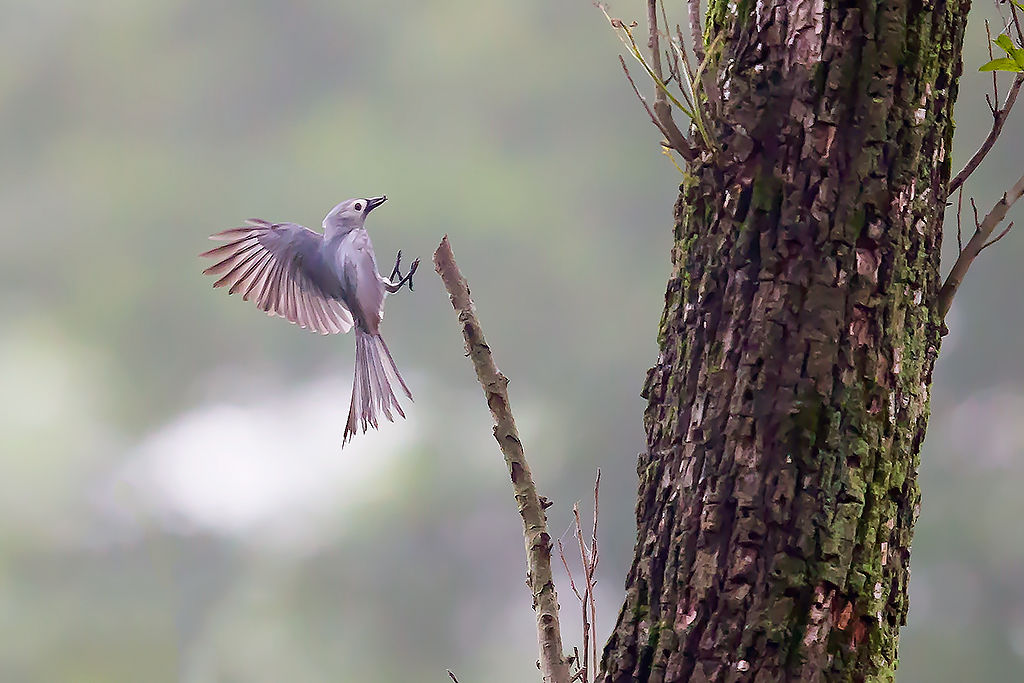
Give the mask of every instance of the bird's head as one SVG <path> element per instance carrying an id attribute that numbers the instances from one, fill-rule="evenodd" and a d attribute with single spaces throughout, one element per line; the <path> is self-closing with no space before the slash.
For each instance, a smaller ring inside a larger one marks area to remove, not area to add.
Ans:
<path id="1" fill-rule="evenodd" d="M 362 227 L 368 213 L 382 204 L 387 200 L 386 196 L 369 198 L 353 198 L 340 203 L 329 212 L 323 222 L 325 233 L 345 233 L 351 230 Z"/>

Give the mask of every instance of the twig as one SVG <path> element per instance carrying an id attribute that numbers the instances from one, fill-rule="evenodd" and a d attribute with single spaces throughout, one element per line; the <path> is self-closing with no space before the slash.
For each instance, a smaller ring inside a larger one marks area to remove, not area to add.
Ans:
<path id="1" fill-rule="evenodd" d="M 957 216 L 957 230 L 958 252 L 959 253 L 963 251 L 962 238 L 961 217 L 962 205 L 963 189 L 961 185 L 959 189 Z"/>
<path id="2" fill-rule="evenodd" d="M 551 539 L 547 529 L 546 515 L 535 486 L 515 424 L 507 393 L 508 380 L 497 368 L 483 334 L 467 284 L 458 267 L 446 235 L 434 255 L 435 269 L 443 281 L 462 328 L 467 354 L 473 364 L 495 423 L 493 432 L 509 470 L 516 501 L 523 524 L 528 567 L 527 580 L 533 595 L 533 606 L 536 614 L 541 671 L 544 683 L 569 683 L 569 671 L 563 654 L 558 615 L 558 603 L 551 570 Z"/>
<path id="3" fill-rule="evenodd" d="M 678 39 L 679 48 L 677 51 L 683 62 L 683 69 L 684 67 L 691 83 L 694 81 L 696 77 L 689 59 L 679 24 L 676 24 L 676 32 Z M 701 60 L 697 57 L 697 63 L 699 64 Z M 675 61 L 679 61 L 678 55 Z M 680 79 L 680 87 L 682 87 L 682 83 Z"/>
<path id="4" fill-rule="evenodd" d="M 703 37 L 700 0 L 688 0 L 689 12 L 689 21 L 692 43 L 692 47 L 695 57 L 696 62 L 699 64 L 704 60 Z"/>
<path id="5" fill-rule="evenodd" d="M 993 96 L 989 103 L 991 113 L 995 116 L 998 112 L 997 106 L 999 101 L 997 71 L 992 70 Z M 986 19 L 985 23 L 989 61 L 994 59 L 989 21 Z"/>
<path id="6" fill-rule="evenodd" d="M 995 229 L 1004 219 L 1009 209 L 1024 193 L 1024 176 L 1021 176 L 1009 192 L 1005 194 L 977 227 L 974 234 L 959 256 L 937 296 L 937 306 L 940 317 L 944 318 L 950 308 L 953 299 L 969 268 L 982 249 L 1005 235 L 1009 228 L 993 241 L 989 243 L 989 237 Z"/>
<path id="7" fill-rule="evenodd" d="M 664 87 L 656 87 L 653 109 L 670 145 L 685 157 L 684 149 L 692 152 L 689 144 L 675 123 L 672 114 L 672 110 L 667 97 L 667 93 Z M 648 45 L 652 57 L 651 69 L 659 82 L 664 83 L 660 54 L 657 13 L 657 0 L 648 0 L 647 7 L 649 30 L 650 35 Z M 689 102 L 692 110 L 700 103 Z"/>
<path id="8" fill-rule="evenodd" d="M 581 560 L 583 566 L 585 586 L 583 597 L 581 601 L 585 634 L 584 643 L 585 652 L 583 661 L 587 660 L 588 637 L 591 626 L 593 620 L 589 618 L 588 611 L 593 602 L 593 557 L 588 557 L 587 546 L 583 540 L 582 527 L 579 512 L 578 502 L 573 507 L 573 512 L 575 528 L 575 535 L 578 542 Z M 596 649 L 593 657 L 596 664 Z"/>
<path id="9" fill-rule="evenodd" d="M 559 556 L 569 578 L 571 589 L 579 602 L 582 610 L 583 656 L 580 668 L 573 675 L 573 680 L 579 678 L 585 683 L 590 680 L 587 673 L 592 665 L 596 680 L 598 661 L 598 648 L 596 622 L 595 574 L 599 559 L 597 536 L 599 505 L 599 489 L 601 472 L 598 468 L 594 492 L 594 516 L 589 549 L 584 541 L 578 501 L 573 506 L 573 521 L 569 524 L 578 543 L 580 559 L 584 574 L 584 592 L 581 594 L 575 583 L 575 579 L 566 559 L 561 538 L 557 542 Z M 568 528 L 563 536 L 569 532 Z"/>
<path id="10" fill-rule="evenodd" d="M 657 117 L 648 104 L 646 100 L 640 92 L 631 76 L 623 56 L 619 55 L 620 62 L 627 78 L 634 92 L 646 110 L 652 122 L 662 133 L 666 138 L 667 143 L 668 134 L 662 126 Z M 686 158 L 685 154 L 682 155 Z"/>
<path id="11" fill-rule="evenodd" d="M 597 537 L 598 527 L 599 505 L 599 489 L 601 474 L 601 470 L 598 468 L 595 483 L 593 525 L 591 543 L 591 576 L 596 570 L 599 558 Z M 597 653 L 596 597 L 591 590 L 591 621 L 594 638 L 592 639 L 594 671 L 597 671 L 598 664 Z"/>
<path id="12" fill-rule="evenodd" d="M 1017 13 L 1017 6 L 1011 2 L 1010 4 L 1010 8 L 1012 20 L 1017 32 L 1018 44 L 1024 42 L 1024 31 L 1023 33 Z"/>
<path id="13" fill-rule="evenodd" d="M 672 37 L 669 31 L 669 23 L 663 0 L 658 0 L 661 12 L 662 22 L 665 27 L 665 37 L 669 42 L 670 48 L 665 50 L 666 62 L 669 68 L 669 77 L 665 83 L 671 82 L 674 78 L 680 90 L 684 89 L 683 78 L 681 72 L 683 68 L 676 50 L 672 49 Z M 688 74 L 692 79 L 692 71 Z"/>
<path id="14" fill-rule="evenodd" d="M 711 142 L 703 125 L 700 115 L 693 105 L 685 91 L 681 91 L 685 104 L 669 92 L 668 87 L 661 77 L 657 75 L 643 55 L 632 34 L 632 29 L 638 25 L 635 21 L 627 24 L 620 19 L 614 18 L 608 14 L 606 5 L 595 1 L 594 5 L 602 11 L 620 40 L 630 53 L 641 65 L 655 84 L 658 90 L 657 97 L 665 97 L 688 117 L 696 123 L 706 146 L 711 148 Z M 665 121 L 655 112 L 655 124 L 666 137 L 668 147 L 673 148 L 689 162 L 696 160 L 696 153 L 691 145 L 686 140 L 668 117 L 671 126 L 666 126 Z M 639 92 L 634 82 L 632 83 L 635 92 Z"/>
<path id="15" fill-rule="evenodd" d="M 1016 101 L 1024 81 L 1024 74 L 1018 73 L 1015 77 L 1002 107 L 993 111 L 993 125 L 989 134 L 981 146 L 975 153 L 964 168 L 950 181 L 947 191 L 947 196 L 957 190 L 978 167 L 993 147 L 1000 135 L 1010 112 Z"/>
<path id="16" fill-rule="evenodd" d="M 446 669 L 447 675 L 451 678 L 454 683 L 459 683 L 458 680 L 455 675 L 450 669 Z"/>
<path id="17" fill-rule="evenodd" d="M 585 596 L 580 594 L 575 582 L 572 572 L 567 562 L 564 552 L 564 548 L 561 539 L 557 539 L 557 544 L 560 558 L 569 578 L 571 589 L 582 607 L 582 627 L 583 649 L 583 657 L 581 661 L 579 670 L 573 675 L 571 680 L 582 678 L 583 683 L 588 683 L 588 664 L 590 625 L 588 622 L 587 605 Z"/>
<path id="18" fill-rule="evenodd" d="M 1008 225 L 998 236 L 983 244 L 979 250 L 979 252 L 984 249 L 994 244 L 1003 238 L 1007 233 L 1008 235 L 1014 224 L 1012 220 Z"/>

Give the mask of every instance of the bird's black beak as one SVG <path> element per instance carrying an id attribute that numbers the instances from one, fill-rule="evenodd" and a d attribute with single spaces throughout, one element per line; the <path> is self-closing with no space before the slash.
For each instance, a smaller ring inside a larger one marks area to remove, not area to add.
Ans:
<path id="1" fill-rule="evenodd" d="M 368 214 L 371 211 L 381 205 L 387 200 L 387 196 L 379 196 L 381 197 L 369 198 L 367 201 L 366 213 Z"/>

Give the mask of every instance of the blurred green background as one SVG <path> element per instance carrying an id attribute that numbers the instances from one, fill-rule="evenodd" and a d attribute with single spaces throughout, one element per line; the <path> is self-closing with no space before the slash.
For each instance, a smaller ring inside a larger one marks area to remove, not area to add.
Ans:
<path id="1" fill-rule="evenodd" d="M 659 151 L 656 134 L 619 71 L 617 42 L 602 15 L 585 0 L 380 2 L 149 0 L 0 0 L 0 680 L 101 682 L 444 681 L 449 667 L 465 682 L 536 680 L 534 637 L 519 524 L 486 410 L 446 296 L 428 261 L 441 236 L 449 233 L 500 366 L 511 379 L 511 397 L 556 535 L 567 529 L 574 500 L 588 510 L 596 468 L 602 468 L 600 624 L 602 643 L 613 621 L 632 554 L 636 453 L 643 448 L 641 383 L 655 356 L 678 173 Z M 959 294 L 935 377 L 932 425 L 920 466 L 924 501 L 914 546 L 911 615 L 901 643 L 901 683 L 1024 679 L 1024 312 L 1021 300 L 1024 235 L 1012 233 L 978 261 Z M 386 193 L 391 199 L 368 223 L 383 263 L 398 249 L 425 260 L 414 291 L 391 297 L 383 331 L 416 396 L 407 420 L 339 447 L 349 396 L 352 338 L 315 336 L 212 289 L 198 257 L 210 234 L 255 216 L 314 226 L 341 199 Z M 996 10 L 985 4 L 971 18 L 953 167 L 959 167 L 988 131 L 983 16 Z M 1024 117 L 1017 111 L 993 157 L 966 188 L 985 210 L 1024 170 Z M 566 645 L 579 644 L 576 602 L 559 572 Z M 627 0 L 611 6 L 624 19 L 643 19 L 643 3 Z M 951 231 L 946 241 L 946 268 L 956 253 Z"/>

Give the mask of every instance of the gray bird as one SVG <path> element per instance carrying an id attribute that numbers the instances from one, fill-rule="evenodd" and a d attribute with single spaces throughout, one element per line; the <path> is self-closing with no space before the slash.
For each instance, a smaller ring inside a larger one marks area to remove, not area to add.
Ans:
<path id="1" fill-rule="evenodd" d="M 345 333 L 355 325 L 356 348 L 355 367 L 350 410 L 342 442 L 344 446 L 361 425 L 363 433 L 371 426 L 377 428 L 379 411 L 393 422 L 392 407 L 402 418 L 406 417 L 391 387 L 391 378 L 397 379 L 408 398 L 413 399 L 378 328 L 384 316 L 384 297 L 407 284 L 412 291 L 412 277 L 420 261 L 415 259 L 405 277 L 400 274 L 401 251 L 389 279 L 378 272 L 371 240 L 363 224 L 368 213 L 386 201 L 386 196 L 367 199 L 357 197 L 338 204 L 323 220 L 323 235 L 293 223 L 271 223 L 258 219 L 246 220 L 247 226 L 229 229 L 210 237 L 229 242 L 200 256 L 221 259 L 203 273 L 221 276 L 213 287 L 229 286 L 228 294 L 242 292 L 244 301 L 252 298 L 261 310 L 322 334 Z"/>

